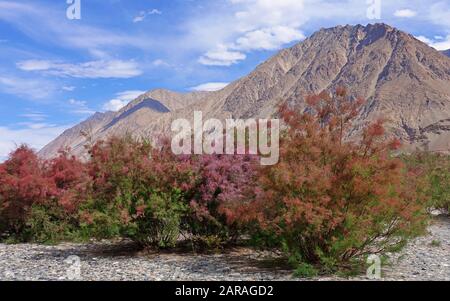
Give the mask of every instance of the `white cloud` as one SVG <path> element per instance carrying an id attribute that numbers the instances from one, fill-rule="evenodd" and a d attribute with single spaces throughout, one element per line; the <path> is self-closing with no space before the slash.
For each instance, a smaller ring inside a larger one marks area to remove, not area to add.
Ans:
<path id="1" fill-rule="evenodd" d="M 209 83 L 206 83 L 199 85 L 195 87 L 190 88 L 190 90 L 195 91 L 217 91 L 222 89 L 226 87 L 229 83 L 219 82 L 213 82 Z"/>
<path id="2" fill-rule="evenodd" d="M 439 25 L 444 26 L 449 30 L 450 30 L 450 5 L 446 2 L 448 1 L 440 1 L 430 6 L 429 11 L 429 17 L 428 15 L 429 20 L 435 24 Z"/>
<path id="3" fill-rule="evenodd" d="M 162 13 L 160 10 L 156 9 L 151 9 L 153 10 L 149 11 L 149 14 L 152 15 L 156 14 L 161 15 Z"/>
<path id="4" fill-rule="evenodd" d="M 304 39 L 304 35 L 299 27 L 305 22 L 302 18 L 304 14 L 304 4 L 305 0 L 279 0 L 275 1 L 267 0 L 228 0 L 232 5 L 234 13 L 225 20 L 226 24 L 219 25 L 226 28 L 229 32 L 223 34 L 223 39 L 216 44 L 212 49 L 208 51 L 200 57 L 199 62 L 206 65 L 229 66 L 247 58 L 245 53 L 257 50 L 273 50 L 280 49 L 286 44 Z M 208 29 L 212 28 L 207 26 Z"/>
<path id="5" fill-rule="evenodd" d="M 450 4 L 446 1 L 438 1 L 433 4 L 428 4 L 429 9 L 428 12 L 428 21 L 429 21 L 441 27 L 446 33 L 447 31 L 447 36 L 435 36 L 433 39 L 421 36 L 417 38 L 419 39 L 440 51 L 450 49 Z"/>
<path id="6" fill-rule="evenodd" d="M 431 44 L 431 46 L 440 51 L 446 50 L 450 49 L 450 36 L 447 36 L 446 40 L 437 42 L 438 41 L 436 41 Z"/>
<path id="7" fill-rule="evenodd" d="M 118 98 L 127 101 L 131 101 L 146 93 L 145 91 L 137 90 L 127 90 L 129 91 L 125 91 L 117 93 L 116 96 Z"/>
<path id="8" fill-rule="evenodd" d="M 20 117 L 23 117 L 28 119 L 32 121 L 44 121 L 48 116 L 40 112 L 31 112 L 29 113 L 25 113 L 20 115 Z"/>
<path id="9" fill-rule="evenodd" d="M 71 86 L 64 86 L 63 85 L 62 90 L 70 92 L 74 91 L 76 88 L 77 87 Z"/>
<path id="10" fill-rule="evenodd" d="M 67 22 L 66 16 L 57 6 L 47 5 L 41 5 L 33 1 L 29 1 L 20 3 L 17 1 L 0 1 L 0 20 L 12 24 L 15 28 L 34 40 L 51 45 L 63 46 L 71 49 L 76 48 L 86 51 L 92 52 L 99 52 L 110 51 L 114 47 L 129 47 L 145 50 L 149 49 L 155 42 L 147 35 L 116 31 L 88 25 L 85 22 L 74 24 L 74 22 Z"/>
<path id="11" fill-rule="evenodd" d="M 416 38 L 420 41 L 430 45 L 431 44 L 434 42 L 430 39 L 424 36 L 416 36 Z"/>
<path id="12" fill-rule="evenodd" d="M 290 27 L 284 26 L 277 26 L 275 27 L 252 31 L 247 33 L 242 37 L 238 38 L 233 48 L 246 51 L 257 50 L 275 50 L 281 48 L 285 44 L 289 43 L 296 40 L 301 40 L 305 38 L 304 34 L 300 31 L 296 29 Z"/>
<path id="13" fill-rule="evenodd" d="M 416 38 L 421 41 L 436 49 L 437 50 L 441 51 L 450 49 L 450 35 L 443 39 L 435 40 L 428 38 L 424 36 L 417 36 Z"/>
<path id="14" fill-rule="evenodd" d="M 118 111 L 124 107 L 128 104 L 128 102 L 120 99 L 112 99 L 105 104 L 104 103 L 103 110 L 107 111 L 111 111 L 116 112 Z"/>
<path id="15" fill-rule="evenodd" d="M 394 16 L 401 18 L 411 18 L 417 16 L 417 12 L 413 10 L 409 9 L 399 9 L 401 10 L 397 10 L 394 12 Z"/>
<path id="16" fill-rule="evenodd" d="M 136 16 L 133 20 L 134 23 L 142 22 L 145 18 L 145 16 L 143 15 L 140 15 Z"/>
<path id="17" fill-rule="evenodd" d="M 34 130 L 41 129 L 54 127 L 57 125 L 41 122 L 43 123 L 31 122 L 22 122 L 17 124 L 20 124 L 18 125 L 25 126 L 30 129 L 36 129 Z"/>
<path id="18" fill-rule="evenodd" d="M 115 98 L 108 101 L 108 102 L 103 105 L 103 110 L 106 111 L 111 111 L 115 112 L 118 111 L 124 107 L 130 102 L 134 100 L 140 96 L 145 93 L 145 91 L 135 90 L 131 90 L 129 91 L 125 91 L 117 93 Z"/>
<path id="19" fill-rule="evenodd" d="M 28 126 L 16 129 L 9 127 L 0 126 L 0 161 L 5 160 L 9 153 L 21 144 L 26 144 L 35 149 L 39 150 L 58 136 L 65 130 L 72 126 L 57 126 L 42 124 L 29 124 Z"/>
<path id="20" fill-rule="evenodd" d="M 199 62 L 204 65 L 215 66 L 230 66 L 238 62 L 246 59 L 246 54 L 236 51 L 232 51 L 228 50 L 226 46 L 222 45 L 218 45 L 217 49 L 210 51 L 206 52 L 204 55 L 199 58 Z"/>
<path id="21" fill-rule="evenodd" d="M 86 101 L 77 100 L 73 99 L 70 99 L 68 102 L 71 108 L 71 113 L 75 114 L 84 115 L 91 115 L 95 113 L 95 111 L 89 108 L 89 107 Z"/>
<path id="22" fill-rule="evenodd" d="M 157 59 L 152 62 L 152 64 L 153 66 L 158 67 L 168 67 L 171 65 L 165 61 L 161 59 Z"/>
<path id="23" fill-rule="evenodd" d="M 22 97 L 29 99 L 43 99 L 47 98 L 53 94 L 56 89 L 55 85 L 51 82 L 46 80 L 37 79 L 21 78 L 9 76 L 0 76 L 0 91 L 17 96 Z"/>
<path id="24" fill-rule="evenodd" d="M 134 18 L 133 21 L 135 23 L 141 22 L 145 20 L 145 18 L 149 15 L 162 15 L 162 12 L 160 10 L 156 9 L 154 9 L 147 11 L 143 11 L 139 12 L 139 15 Z"/>
<path id="25" fill-rule="evenodd" d="M 73 64 L 42 60 L 27 60 L 17 63 L 18 68 L 24 71 L 39 71 L 58 76 L 68 76 L 78 78 L 88 78 L 92 79 L 97 78 L 130 78 L 138 76 L 143 73 L 136 62 L 132 61 L 112 60 L 108 60 L 92 61 L 84 63 Z"/>
<path id="26" fill-rule="evenodd" d="M 53 62 L 42 60 L 26 60 L 28 61 L 24 61 L 17 63 L 17 65 L 21 70 L 28 71 L 40 71 L 47 70 L 51 69 L 54 64 Z"/>

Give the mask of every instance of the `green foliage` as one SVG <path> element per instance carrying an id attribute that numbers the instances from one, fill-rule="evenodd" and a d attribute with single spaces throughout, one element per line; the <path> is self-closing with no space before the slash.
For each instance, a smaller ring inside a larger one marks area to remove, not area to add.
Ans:
<path id="1" fill-rule="evenodd" d="M 23 234 L 22 241 L 31 241 L 39 243 L 52 244 L 67 240 L 73 239 L 77 230 L 71 222 L 71 218 L 65 214 L 59 206 L 50 206 L 34 205 L 31 210 L 30 216 L 27 222 L 27 229 Z"/>
<path id="2" fill-rule="evenodd" d="M 441 241 L 437 240 L 433 240 L 430 245 L 433 247 L 441 247 L 442 244 Z"/>
<path id="3" fill-rule="evenodd" d="M 422 176 L 428 184 L 427 195 L 429 202 L 428 207 L 434 209 L 444 210 L 445 212 L 450 213 L 450 155 L 428 153 L 424 152 L 419 152 L 409 155 L 404 155 L 402 158 L 409 168 L 414 168 L 422 171 Z"/>
<path id="4" fill-rule="evenodd" d="M 148 200 L 144 200 L 141 206 L 145 206 L 144 212 L 132 224 L 131 228 L 133 228 L 128 234 L 132 239 L 145 246 L 151 246 L 161 248 L 169 248 L 175 246 L 180 235 L 182 218 L 186 213 L 188 209 L 180 190 L 174 190 L 171 194 L 159 193 L 155 193 L 151 194 Z"/>
<path id="5" fill-rule="evenodd" d="M 313 266 L 307 263 L 301 262 L 300 263 L 296 262 L 293 264 L 297 267 L 296 268 L 294 272 L 294 277 L 305 278 L 310 278 L 318 276 L 318 270 Z"/>

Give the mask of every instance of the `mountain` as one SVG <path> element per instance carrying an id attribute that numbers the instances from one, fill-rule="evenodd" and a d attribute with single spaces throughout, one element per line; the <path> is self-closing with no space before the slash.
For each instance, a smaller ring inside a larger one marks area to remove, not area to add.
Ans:
<path id="1" fill-rule="evenodd" d="M 441 52 L 443 53 L 443 54 L 450 57 L 450 49 L 447 50 Z"/>
<path id="2" fill-rule="evenodd" d="M 372 120 L 381 117 L 386 119 L 389 132 L 404 141 L 405 147 L 413 149 L 419 147 L 436 151 L 450 150 L 450 59 L 409 34 L 384 24 L 372 24 L 365 26 L 341 26 L 320 30 L 304 41 L 280 52 L 259 66 L 248 75 L 215 92 L 199 92 L 182 94 L 165 90 L 154 90 L 143 95 L 118 112 L 98 116 L 68 131 L 44 148 L 40 153 L 44 158 L 53 157 L 61 147 L 70 147 L 75 155 L 84 155 L 83 143 L 94 141 L 113 135 L 132 133 L 137 136 L 155 137 L 161 133 L 170 133 L 171 121 L 177 118 L 191 119 L 195 110 L 203 111 L 204 119 L 213 117 L 221 119 L 230 118 L 268 117 L 273 115 L 280 101 L 286 101 L 304 106 L 304 96 L 342 86 L 346 86 L 351 94 L 368 100 L 359 117 L 360 122 Z M 88 139 L 79 134 L 80 130 L 88 126 L 91 131 Z M 360 128 L 356 123 L 355 132 Z"/>

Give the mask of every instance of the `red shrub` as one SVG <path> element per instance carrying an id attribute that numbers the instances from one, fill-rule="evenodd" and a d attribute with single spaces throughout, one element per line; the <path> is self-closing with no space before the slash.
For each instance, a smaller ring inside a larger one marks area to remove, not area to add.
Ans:
<path id="1" fill-rule="evenodd" d="M 73 219 L 81 201 L 85 187 L 89 180 L 84 164 L 62 152 L 60 156 L 50 161 L 46 161 L 39 159 L 36 153 L 26 146 L 22 146 L 10 154 L 9 159 L 0 166 L 0 209 L 1 227 L 0 232 L 7 232 L 20 236 L 28 226 L 29 220 L 32 216 L 32 209 L 37 206 L 54 214 L 58 212 L 58 216 L 51 216 L 52 219 L 64 219 L 66 215 Z"/>
<path id="2" fill-rule="evenodd" d="M 79 207 L 86 195 L 88 186 L 91 179 L 89 176 L 86 164 L 74 157 L 69 155 L 68 151 L 61 151 L 58 157 L 45 163 L 46 172 L 45 176 L 56 186 L 57 190 L 58 203 L 67 213 L 71 214 L 76 213 Z"/>
<path id="3" fill-rule="evenodd" d="M 400 160 L 390 157 L 390 151 L 398 148 L 398 141 L 386 141 L 384 137 L 383 121 L 379 121 L 366 127 L 360 139 L 346 138 L 361 105 L 361 100 L 353 101 L 346 93 L 344 89 L 339 89 L 334 97 L 324 93 L 308 98 L 310 109 L 305 112 L 291 109 L 285 106 L 280 110 L 288 128 L 281 141 L 280 162 L 277 166 L 264 168 L 259 181 L 263 192 L 248 206 L 245 217 L 249 221 L 256 221 L 266 231 L 270 233 L 284 248 L 295 262 L 326 263 L 333 266 L 370 253 L 382 253 L 401 246 L 411 237 L 423 230 L 423 205 L 418 194 L 414 175 L 406 172 Z"/>
<path id="4" fill-rule="evenodd" d="M 57 188 L 51 180 L 46 177 L 43 171 L 43 163 L 32 150 L 25 146 L 21 146 L 10 155 L 8 160 L 0 165 L 0 214 L 2 231 L 6 230 L 16 233 L 22 231 L 26 220 L 30 212 L 31 208 L 34 204 L 43 204 L 48 200 L 54 198 L 57 194 Z"/>
<path id="5" fill-rule="evenodd" d="M 193 212 L 191 224 L 190 226 L 195 234 L 208 235 L 215 235 L 222 236 L 223 239 L 232 238 L 238 234 L 238 230 L 241 223 L 239 216 L 246 205 L 252 201 L 255 195 L 255 188 L 257 176 L 257 157 L 248 155 L 211 155 L 193 158 L 193 164 L 200 180 L 198 188 L 196 190 L 196 196 L 190 205 Z"/>
<path id="6" fill-rule="evenodd" d="M 88 166 L 92 181 L 87 198 L 88 202 L 84 207 L 82 215 L 87 222 L 90 231 L 94 236 L 107 237 L 122 235 L 126 235 L 144 244 L 155 244 L 159 246 L 166 246 L 172 244 L 175 234 L 179 232 L 182 220 L 185 216 L 188 206 L 196 180 L 189 157 L 179 157 L 174 155 L 168 145 L 167 141 L 162 141 L 160 148 L 153 148 L 148 142 L 136 140 L 130 137 L 121 138 L 113 137 L 106 141 L 97 143 L 90 151 L 91 157 Z"/>

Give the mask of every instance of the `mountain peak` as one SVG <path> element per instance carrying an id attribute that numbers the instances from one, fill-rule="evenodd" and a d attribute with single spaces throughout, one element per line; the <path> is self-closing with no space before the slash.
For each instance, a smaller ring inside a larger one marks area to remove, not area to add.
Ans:
<path id="1" fill-rule="evenodd" d="M 384 23 L 364 25 L 346 25 L 320 30 L 310 37 L 288 49 L 283 50 L 256 68 L 253 72 L 229 85 L 226 89 L 216 92 L 203 92 L 179 93 L 161 89 L 148 92 L 134 101 L 112 118 L 109 116 L 100 122 L 88 125 L 93 129 L 94 140 L 100 140 L 110 135 L 118 135 L 131 132 L 137 135 L 155 136 L 161 133 L 170 133 L 171 121 L 176 118 L 191 118 L 194 111 L 202 111 L 205 118 L 227 119 L 231 116 L 236 119 L 257 118 L 264 119 L 274 115 L 281 101 L 293 103 L 306 108 L 305 97 L 326 90 L 331 91 L 340 86 L 347 86 L 349 95 L 365 98 L 368 102 L 358 117 L 362 124 L 382 117 L 389 121 L 387 125 L 388 132 L 402 140 L 407 147 L 433 150 L 450 149 L 450 64 L 450 60 L 434 49 L 410 35 Z M 83 152 L 83 139 L 77 132 L 80 128 L 76 128 L 44 149 L 41 153 L 47 157 L 55 155 L 61 146 L 70 146 L 77 155 Z M 359 125 L 356 123 L 352 133 L 358 134 Z"/>

